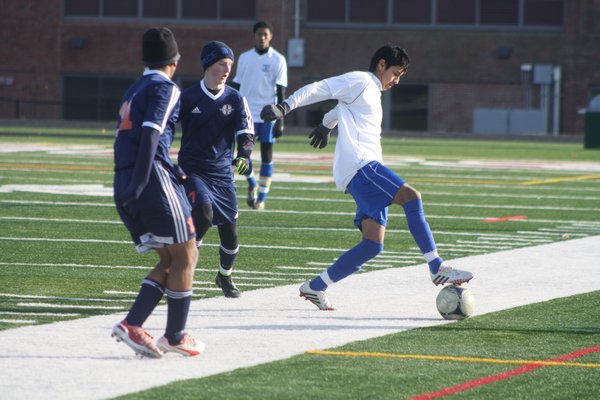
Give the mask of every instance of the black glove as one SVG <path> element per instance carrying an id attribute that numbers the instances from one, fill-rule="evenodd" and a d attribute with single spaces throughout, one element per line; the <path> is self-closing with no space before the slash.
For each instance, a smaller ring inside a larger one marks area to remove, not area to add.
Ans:
<path id="1" fill-rule="evenodd" d="M 246 158 L 242 157 L 238 157 L 233 160 L 233 165 L 236 169 L 239 175 L 243 175 L 248 171 L 249 167 L 249 160 Z"/>
<path id="2" fill-rule="evenodd" d="M 329 139 L 331 130 L 322 124 L 320 124 L 307 136 L 312 139 L 310 143 L 312 147 L 321 149 L 327 146 Z"/>
<path id="3" fill-rule="evenodd" d="M 274 121 L 283 118 L 286 114 L 290 112 L 290 107 L 284 101 L 282 103 L 271 105 L 264 106 L 261 112 L 260 116 L 263 121 L 268 122 Z"/>
<path id="4" fill-rule="evenodd" d="M 273 134 L 275 138 L 278 138 L 282 136 L 283 135 L 284 125 L 283 119 L 278 119 L 280 120 L 276 120 L 273 129 Z"/>

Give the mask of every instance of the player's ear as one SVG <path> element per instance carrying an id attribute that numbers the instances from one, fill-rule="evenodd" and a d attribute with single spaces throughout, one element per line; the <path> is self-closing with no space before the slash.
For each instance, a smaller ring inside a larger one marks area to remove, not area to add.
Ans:
<path id="1" fill-rule="evenodd" d="M 384 59 L 380 59 L 377 64 L 377 70 L 380 72 L 384 72 L 387 68 L 387 67 L 386 63 Z"/>

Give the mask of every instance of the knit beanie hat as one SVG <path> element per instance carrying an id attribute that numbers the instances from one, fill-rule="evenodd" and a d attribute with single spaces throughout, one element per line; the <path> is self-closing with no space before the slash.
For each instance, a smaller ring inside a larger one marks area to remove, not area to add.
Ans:
<path id="1" fill-rule="evenodd" d="M 204 45 L 201 52 L 200 61 L 203 68 L 205 70 L 219 60 L 224 58 L 228 58 L 234 61 L 234 54 L 231 48 L 222 42 L 216 41 L 210 41 Z"/>
<path id="2" fill-rule="evenodd" d="M 142 60 L 144 65 L 148 67 L 161 67 L 178 61 L 180 57 L 178 50 L 178 46 L 172 31 L 168 28 L 165 27 L 161 28 L 152 28 L 144 33 L 142 43 L 142 51 L 143 55 Z"/>

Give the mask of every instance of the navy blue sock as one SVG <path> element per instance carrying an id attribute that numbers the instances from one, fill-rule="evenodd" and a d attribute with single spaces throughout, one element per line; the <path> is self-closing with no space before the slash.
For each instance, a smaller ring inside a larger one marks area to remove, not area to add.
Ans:
<path id="1" fill-rule="evenodd" d="M 408 228 L 422 253 L 428 263 L 430 271 L 434 274 L 438 272 L 439 267 L 443 261 L 437 253 L 434 239 L 428 223 L 425 218 L 422 202 L 419 198 L 408 202 L 403 205 L 406 216 Z"/>
<path id="2" fill-rule="evenodd" d="M 192 297 L 192 290 L 186 291 L 173 291 L 169 289 L 166 289 L 168 305 L 166 330 L 164 335 L 168 340 L 171 345 L 178 344 L 182 339 L 187 320 Z"/>
<path id="3" fill-rule="evenodd" d="M 222 268 L 226 270 L 230 270 L 235 262 L 236 259 L 239 252 L 239 246 L 232 250 L 226 249 L 221 244 L 219 250 L 220 260 L 220 264 Z"/>
<path id="4" fill-rule="evenodd" d="M 378 255 L 383 249 L 383 243 L 378 243 L 364 238 L 358 244 L 341 255 L 336 262 L 320 275 L 310 282 L 310 287 L 314 290 L 324 291 L 332 283 L 337 282 L 354 273 L 361 269 L 362 265 Z"/>
<path id="5" fill-rule="evenodd" d="M 143 324 L 158 304 L 162 298 L 164 293 L 164 287 L 154 280 L 148 278 L 144 278 L 141 284 L 140 290 L 126 318 L 125 319 L 130 326 L 142 326 Z"/>

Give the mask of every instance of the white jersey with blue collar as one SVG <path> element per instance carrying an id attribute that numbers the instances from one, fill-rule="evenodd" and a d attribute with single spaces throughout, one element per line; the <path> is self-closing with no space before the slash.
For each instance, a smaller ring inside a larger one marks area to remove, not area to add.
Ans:
<path id="1" fill-rule="evenodd" d="M 237 62 L 236 74 L 232 81 L 240 85 L 240 92 L 247 100 L 249 104 L 253 120 L 256 122 L 261 122 L 260 113 L 264 106 L 277 103 L 277 93 L 276 89 L 277 85 L 286 87 L 288 83 L 287 72 L 287 65 L 285 57 L 274 49 L 270 47 L 267 52 L 263 54 L 259 54 L 254 48 L 241 54 Z"/>
<path id="2" fill-rule="evenodd" d="M 324 118 L 325 126 L 334 127 L 337 119 L 338 129 L 338 136 L 334 156 L 333 176 L 338 189 L 344 191 L 350 181 L 359 169 L 372 161 L 377 161 L 383 164 L 381 141 L 381 128 L 383 116 L 381 101 L 382 86 L 378 78 L 370 72 L 354 71 L 307 85 L 292 94 L 284 101 L 293 109 L 329 99 L 338 99 L 338 105 Z"/>

